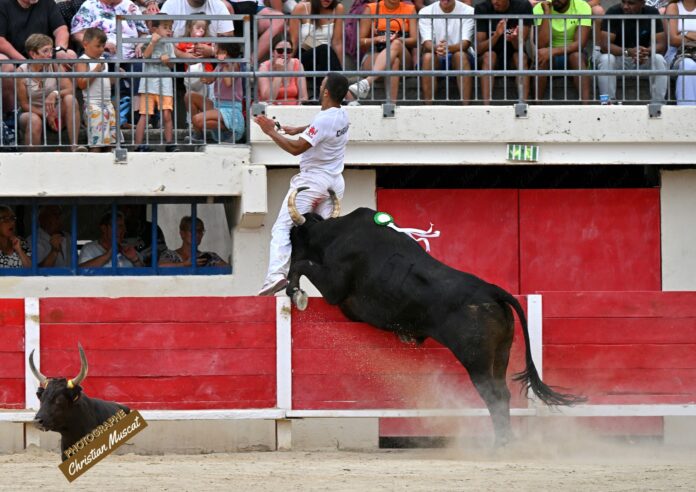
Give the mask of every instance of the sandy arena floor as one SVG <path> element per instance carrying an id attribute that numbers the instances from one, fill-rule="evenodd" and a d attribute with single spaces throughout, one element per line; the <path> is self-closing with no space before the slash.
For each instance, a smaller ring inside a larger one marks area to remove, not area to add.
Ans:
<path id="1" fill-rule="evenodd" d="M 17 491 L 88 490 L 92 491 L 131 490 L 153 490 L 318 491 L 464 491 L 607 491 L 693 491 L 696 487 L 696 457 L 695 453 L 657 446 L 602 444 L 565 449 L 561 446 L 545 445 L 535 451 L 522 443 L 498 452 L 445 449 L 431 450 L 383 450 L 371 452 L 324 451 L 310 452 L 257 452 L 226 454 L 146 456 L 134 455 L 110 456 L 69 485 L 58 469 L 58 454 L 34 449 L 20 454 L 0 455 L 0 490 Z"/>

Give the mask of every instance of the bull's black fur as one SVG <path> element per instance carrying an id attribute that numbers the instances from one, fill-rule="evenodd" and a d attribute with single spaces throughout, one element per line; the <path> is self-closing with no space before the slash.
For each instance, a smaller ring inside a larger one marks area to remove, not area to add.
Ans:
<path id="1" fill-rule="evenodd" d="M 532 390 L 544 403 L 551 405 L 570 405 L 584 401 L 582 397 L 557 392 L 542 382 L 534 365 L 531 355 L 526 316 L 519 302 L 508 292 L 475 276 L 449 267 L 426 253 L 418 243 L 404 234 L 373 222 L 375 210 L 360 208 L 345 216 L 326 220 L 313 213 L 304 214 L 305 223 L 291 229 L 292 255 L 286 293 L 290 296 L 299 292 L 299 279 L 303 274 L 317 287 L 329 304 L 337 305 L 349 319 L 368 323 L 378 328 L 394 332 L 403 339 L 421 342 L 429 337 L 448 347 L 467 370 L 473 383 L 489 410 L 494 425 L 497 445 L 504 444 L 511 438 L 509 401 L 510 393 L 505 379 L 513 337 L 514 321 L 510 307 L 515 310 L 522 324 L 525 343 L 526 369 L 513 377 Z"/>
<path id="2" fill-rule="evenodd" d="M 116 413 L 122 408 L 126 414 L 131 411 L 127 407 L 117 403 L 89 397 L 84 394 L 79 384 L 69 389 L 66 378 L 50 378 L 45 389 L 40 387 L 37 392 L 40 402 L 40 408 L 34 419 L 34 424 L 41 430 L 58 432 L 61 436 L 61 455 L 64 462 L 67 458 L 63 452 Z"/>

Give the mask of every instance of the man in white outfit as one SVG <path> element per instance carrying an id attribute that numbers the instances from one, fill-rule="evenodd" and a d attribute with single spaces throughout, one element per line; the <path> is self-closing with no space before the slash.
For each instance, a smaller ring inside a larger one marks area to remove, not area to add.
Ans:
<path id="1" fill-rule="evenodd" d="M 292 140 L 278 133 L 275 121 L 265 116 L 256 116 L 255 121 L 268 136 L 282 149 L 294 155 L 301 155 L 300 164 L 300 172 L 290 180 L 290 189 L 281 206 L 278 217 L 273 227 L 270 248 L 269 268 L 259 296 L 270 296 L 286 287 L 291 255 L 290 231 L 293 224 L 286 205 L 288 196 L 292 190 L 301 187 L 309 188 L 296 196 L 296 207 L 301 215 L 312 211 L 328 219 L 333 208 L 328 190 L 333 190 L 339 199 L 343 196 L 345 186 L 343 176 L 345 148 L 348 140 L 349 123 L 347 113 L 340 105 L 348 91 L 348 80 L 342 75 L 335 73 L 329 73 L 322 83 L 320 90 L 321 111 L 316 115 L 311 124 L 303 127 L 281 127 L 287 135 L 300 135 L 300 139 Z"/>

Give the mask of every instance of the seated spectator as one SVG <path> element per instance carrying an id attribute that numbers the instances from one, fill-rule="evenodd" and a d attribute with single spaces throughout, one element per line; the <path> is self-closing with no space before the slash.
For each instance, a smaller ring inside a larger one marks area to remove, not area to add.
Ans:
<path id="1" fill-rule="evenodd" d="M 182 244 L 177 250 L 166 250 L 161 256 L 159 262 L 159 266 L 164 267 L 188 267 L 192 266 L 191 256 L 192 250 L 192 218 L 189 216 L 184 216 L 180 222 L 179 232 L 182 240 Z M 198 267 L 211 266 L 221 267 L 230 266 L 219 255 L 213 252 L 206 252 L 197 250 L 197 257 L 196 264 Z M 199 247 L 205 233 L 204 223 L 200 218 L 196 218 L 196 247 Z"/>
<path id="2" fill-rule="evenodd" d="M 133 245 L 146 266 L 151 266 L 152 250 L 152 222 L 145 220 L 146 205 L 127 204 L 119 205 L 119 209 L 124 215 L 124 221 L 126 229 L 124 236 L 127 243 Z M 157 226 L 157 236 L 156 245 L 158 258 L 167 248 L 163 232 L 159 226 Z"/>
<path id="3" fill-rule="evenodd" d="M 119 15 L 140 15 L 140 8 L 130 0 L 85 0 L 72 20 L 71 29 L 72 39 L 81 46 L 86 28 L 95 27 L 106 33 L 107 39 L 105 46 L 106 58 L 115 57 L 117 53 L 116 38 L 116 20 Z M 138 107 L 136 98 L 138 90 L 138 79 L 121 78 L 119 82 L 121 99 L 118 103 L 120 116 L 119 121 L 119 126 L 125 126 L 134 107 Z M 141 72 L 142 64 L 134 61 L 142 56 L 142 44 L 123 43 L 121 47 L 121 57 L 130 62 L 121 64 L 120 68 L 128 72 Z M 121 26 L 122 38 L 135 38 L 149 35 L 149 31 L 144 21 L 122 20 Z"/>
<path id="4" fill-rule="evenodd" d="M 469 52 L 473 40 L 474 22 L 473 18 L 463 19 L 448 19 L 444 17 L 429 17 L 433 16 L 442 16 L 447 14 L 458 15 L 471 15 L 475 12 L 472 7 L 456 0 L 441 0 L 421 9 L 419 13 L 421 17 L 418 22 L 420 38 L 422 45 L 422 57 L 421 70 L 470 70 L 473 59 Z M 472 86 L 472 76 L 459 76 L 457 80 L 460 96 L 463 104 L 468 104 L 471 98 Z M 437 77 L 422 77 L 422 94 L 425 104 L 431 104 L 436 90 Z"/>
<path id="5" fill-rule="evenodd" d="M 77 86 L 82 90 L 84 105 L 84 118 L 87 129 L 87 143 L 91 152 L 100 152 L 109 151 L 111 146 L 116 145 L 117 135 L 117 116 L 111 101 L 111 86 L 115 81 L 111 78 L 80 77 L 76 79 Z M 76 64 L 75 71 L 82 73 L 109 73 L 109 68 L 103 56 L 107 39 L 106 34 L 98 28 L 87 28 L 84 33 L 82 43 L 84 52 L 79 58 L 88 62 Z"/>
<path id="6" fill-rule="evenodd" d="M 55 205 L 46 205 L 39 208 L 38 217 L 38 224 L 36 246 L 36 257 L 39 267 L 69 267 L 71 263 L 71 235 L 63 230 L 62 211 L 61 206 Z M 32 236 L 27 239 L 29 245 L 32 241 Z"/>
<path id="7" fill-rule="evenodd" d="M 412 59 L 410 51 L 417 43 L 417 23 L 398 15 L 416 15 L 415 7 L 410 3 L 402 2 L 398 0 L 384 0 L 368 4 L 365 8 L 364 15 L 393 15 L 387 28 L 387 18 L 369 19 L 360 19 L 359 34 L 358 58 L 363 57 L 359 62 L 363 70 L 383 71 L 387 69 L 386 42 L 388 36 L 390 40 L 390 55 L 391 65 L 390 70 L 404 70 L 412 67 Z M 369 95 L 371 86 L 381 76 L 368 76 L 349 86 L 350 93 L 357 98 L 364 98 Z M 389 77 L 387 83 L 391 83 L 391 99 L 396 100 L 398 93 L 400 77 Z"/>
<path id="8" fill-rule="evenodd" d="M 186 65 L 186 70 L 192 73 L 205 72 L 211 72 L 215 69 L 212 63 L 193 63 L 195 59 L 200 57 L 196 51 L 197 45 L 209 45 L 212 50 L 212 43 L 203 43 L 181 42 L 175 46 L 175 53 L 177 58 L 191 58 L 193 62 Z M 191 19 L 186 22 L 185 26 L 184 37 L 190 37 L 201 38 L 210 36 L 209 27 L 211 21 L 204 19 Z M 199 94 L 203 97 L 207 97 L 207 85 L 203 83 L 199 77 L 186 77 L 184 82 L 187 92 L 194 92 Z"/>
<path id="9" fill-rule="evenodd" d="M 696 18 L 669 19 L 670 47 L 667 57 L 673 69 L 684 70 L 696 70 Z M 696 75 L 681 75 L 676 78 L 676 99 L 677 105 L 696 105 Z M 691 16 L 696 10 L 696 0 L 679 0 L 678 2 L 668 4 L 666 11 L 667 15 Z"/>
<path id="10" fill-rule="evenodd" d="M 89 242 L 82 247 L 79 256 L 78 261 L 79 267 L 111 267 L 112 253 L 112 214 L 109 212 L 102 216 L 99 222 L 100 234 L 99 239 Z M 118 212 L 116 216 L 116 223 L 117 229 L 116 233 L 117 257 L 117 267 L 124 267 L 143 266 L 143 263 L 134 246 L 124 243 L 125 228 L 124 217 L 122 213 Z"/>
<path id="11" fill-rule="evenodd" d="M 302 64 L 298 58 L 291 57 L 293 52 L 291 41 L 281 36 L 277 36 L 274 40 L 274 48 L 271 59 L 260 64 L 257 72 L 289 72 L 289 76 L 273 77 L 258 77 L 258 100 L 280 105 L 297 105 L 307 100 L 307 93 L 306 80 L 303 74 Z"/>
<path id="12" fill-rule="evenodd" d="M 270 50 L 272 43 L 272 39 L 283 32 L 285 27 L 285 21 L 281 19 L 273 20 L 272 16 L 278 16 L 283 15 L 284 7 L 283 0 L 267 0 L 267 4 L 264 0 L 231 0 L 232 9 L 234 14 L 248 15 L 250 19 L 249 26 L 251 40 L 255 37 L 258 39 L 256 56 L 258 61 L 262 61 L 269 57 Z M 234 21 L 234 28 L 237 36 L 243 36 L 244 21 Z M 254 27 L 258 27 L 258 33 L 254 32 Z M 258 13 L 262 16 L 255 20 Z"/>
<path id="13" fill-rule="evenodd" d="M 202 78 L 204 83 L 213 84 L 212 95 L 212 101 L 204 98 L 197 94 L 189 94 L 187 100 L 187 107 L 190 108 L 194 130 L 192 132 L 192 142 L 202 142 L 204 137 L 204 131 L 213 130 L 215 139 L 219 137 L 221 141 L 232 143 L 237 142 L 244 137 L 245 125 L 242 103 L 243 99 L 243 81 L 241 77 L 217 77 Z M 240 46 L 234 43 L 217 43 L 216 57 L 219 61 L 213 73 L 240 71 L 239 63 L 228 61 L 229 58 L 238 58 Z"/>
<path id="14" fill-rule="evenodd" d="M 289 31 L 294 53 L 299 49 L 299 56 L 305 71 L 342 71 L 344 26 L 343 19 L 300 19 L 294 18 L 290 20 Z M 292 12 L 293 16 L 304 15 L 344 15 L 344 6 L 337 0 L 311 0 L 298 3 Z M 308 92 L 312 95 L 312 99 L 319 99 L 314 93 L 314 89 L 319 89 L 316 77 L 306 77 L 309 84 Z"/>
<path id="15" fill-rule="evenodd" d="M 53 42 L 50 37 L 42 34 L 33 34 L 26 40 L 26 50 L 31 60 L 44 60 L 46 63 L 30 64 L 23 64 L 17 70 L 26 73 L 28 77 L 19 79 L 17 83 L 17 97 L 22 112 L 19 118 L 20 127 L 24 134 L 24 145 L 41 145 L 44 125 L 55 133 L 66 128 L 73 151 L 86 151 L 86 148 L 77 146 L 77 138 L 80 125 L 77 115 L 78 111 L 73 96 L 73 89 L 71 79 L 59 75 L 64 72 L 61 66 L 53 62 Z M 46 76 L 52 74 L 56 76 Z"/>
<path id="16" fill-rule="evenodd" d="M 77 56 L 69 47 L 69 32 L 58 7 L 54 0 L 0 0 L 0 60 L 24 60 L 28 55 L 25 49 L 26 41 L 31 34 L 43 34 L 52 38 L 55 46 L 54 53 L 56 59 L 73 59 Z M 14 97 L 14 80 L 10 78 L 2 78 L 3 111 L 9 111 L 15 108 Z M 1 64 L 1 72 L 13 72 L 16 66 L 12 64 Z"/>
<path id="17" fill-rule="evenodd" d="M 524 44 L 528 38 L 531 19 L 522 20 L 523 31 L 519 33 L 520 20 L 513 18 L 518 14 L 529 15 L 533 14 L 531 4 L 526 0 L 485 0 L 475 6 L 475 16 L 489 16 L 499 14 L 510 15 L 509 19 L 499 19 L 481 18 L 477 20 L 477 54 L 481 61 L 479 68 L 483 70 L 497 70 L 528 69 L 528 56 L 523 52 L 520 59 L 519 50 L 519 43 Z M 483 103 L 490 104 L 493 90 L 493 77 L 484 75 L 481 79 L 481 88 Z M 525 76 L 521 79 L 523 94 L 517 94 L 519 98 L 526 101 L 529 97 L 529 77 Z"/>
<path id="18" fill-rule="evenodd" d="M 592 22 L 590 18 L 567 18 L 551 19 L 547 18 L 534 20 L 537 26 L 535 43 L 536 47 L 536 69 L 541 70 L 572 70 L 587 69 L 586 57 L 584 51 L 591 37 Z M 537 3 L 533 10 L 535 15 L 584 16 L 591 16 L 591 6 L 584 0 L 553 0 Z M 591 80 L 589 76 L 573 78 L 575 85 L 580 95 L 580 99 L 583 104 L 589 104 L 591 97 Z M 536 99 L 541 100 L 545 95 L 548 77 L 539 75 L 536 86 Z"/>
<path id="19" fill-rule="evenodd" d="M 23 239 L 16 235 L 16 222 L 17 218 L 10 206 L 0 205 L 0 268 L 12 268 L 31 267 L 31 253 L 29 244 Z"/>
<path id="20" fill-rule="evenodd" d="M 667 70 L 668 66 L 663 55 L 666 47 L 666 39 L 661 20 L 654 23 L 656 33 L 654 41 L 651 35 L 651 20 L 648 18 L 640 20 L 632 19 L 614 20 L 604 19 L 602 23 L 602 34 L 601 47 L 604 53 L 599 56 L 597 70 L 617 70 L 643 68 L 647 70 Z M 607 15 L 659 15 L 657 8 L 645 6 L 644 0 L 623 0 L 621 4 L 614 5 L 607 10 Z M 652 101 L 659 102 L 665 101 L 669 80 L 667 75 L 650 77 Z M 599 95 L 608 95 L 610 100 L 616 99 L 616 76 L 598 75 Z M 651 53 L 653 44 L 655 48 L 655 57 Z"/>

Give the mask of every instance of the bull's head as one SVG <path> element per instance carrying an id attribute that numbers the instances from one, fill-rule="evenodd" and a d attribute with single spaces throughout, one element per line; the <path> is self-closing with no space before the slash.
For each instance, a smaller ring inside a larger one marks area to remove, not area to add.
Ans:
<path id="1" fill-rule="evenodd" d="M 81 368 L 79 374 L 73 379 L 59 378 L 48 378 L 36 369 L 33 359 L 33 349 L 29 358 L 29 365 L 32 372 L 39 382 L 39 387 L 37 391 L 37 396 L 40 401 L 40 408 L 34 419 L 35 427 L 45 431 L 60 431 L 65 428 L 71 409 L 80 397 L 82 389 L 80 384 L 86 377 L 88 370 L 88 363 L 82 346 L 78 344 L 81 362 Z"/>
<path id="2" fill-rule="evenodd" d="M 299 213 L 296 207 L 296 203 L 295 203 L 297 194 L 309 188 L 307 187 L 301 187 L 292 191 L 288 197 L 288 209 L 290 217 L 295 225 L 300 226 L 306 222 L 306 217 Z M 333 208 L 330 218 L 337 218 L 340 214 L 340 203 L 334 191 L 330 189 L 328 191 L 332 202 Z"/>

